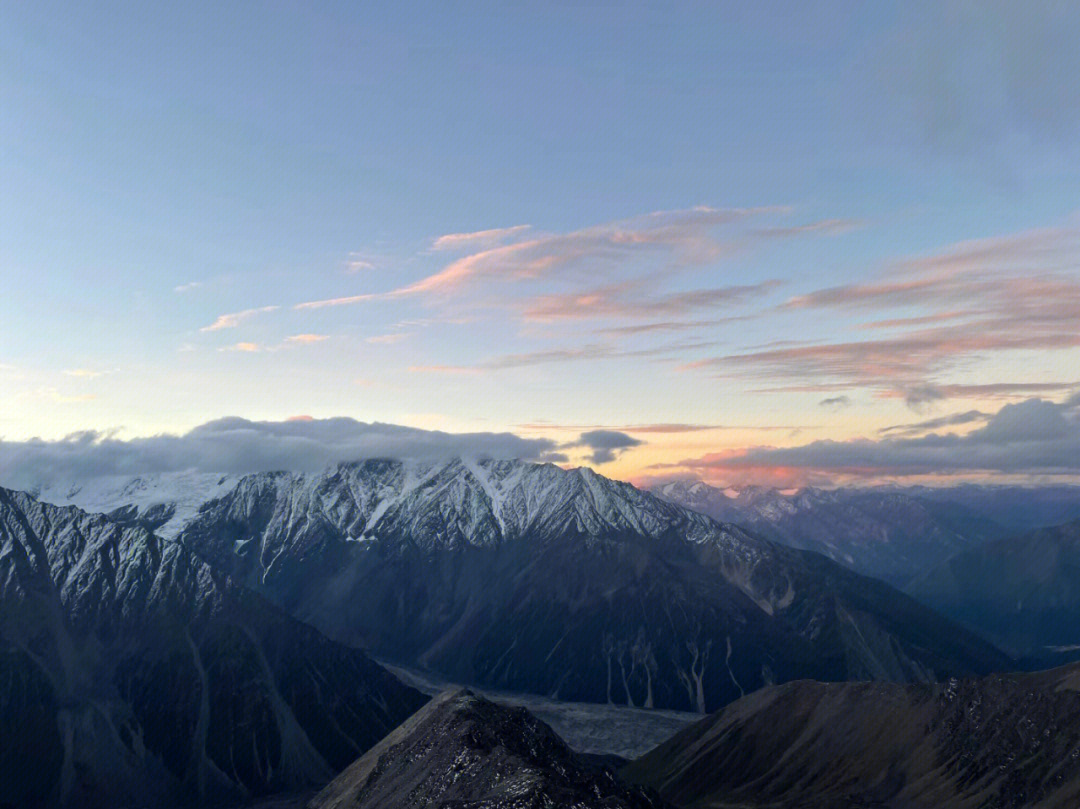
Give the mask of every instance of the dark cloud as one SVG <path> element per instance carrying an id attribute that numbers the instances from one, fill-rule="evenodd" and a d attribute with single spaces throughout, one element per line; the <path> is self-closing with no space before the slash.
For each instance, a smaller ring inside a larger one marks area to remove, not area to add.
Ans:
<path id="1" fill-rule="evenodd" d="M 167 434 L 124 440 L 96 431 L 79 432 L 60 440 L 0 441 L 0 485 L 23 489 L 56 481 L 77 481 L 105 475 L 135 475 L 186 470 L 228 473 L 245 473 L 273 470 L 314 471 L 336 462 L 375 457 L 435 459 L 460 455 L 466 456 L 555 460 L 566 457 L 552 454 L 556 443 L 545 438 L 528 439 L 509 433 L 448 433 L 390 424 L 361 422 L 348 418 L 310 419 L 258 423 L 234 416 L 209 422 L 180 435 Z"/>
<path id="2" fill-rule="evenodd" d="M 845 395 L 838 395 L 840 396 L 829 397 L 824 399 L 819 402 L 819 406 L 830 409 L 838 410 L 851 406 L 852 402 L 851 398 Z"/>
<path id="3" fill-rule="evenodd" d="M 950 426 L 956 426 L 989 420 L 993 415 L 976 410 L 971 410 L 965 412 L 953 414 L 909 424 L 894 425 L 880 429 L 878 433 L 892 437 L 899 437 L 916 435 Z"/>
<path id="4" fill-rule="evenodd" d="M 947 394 L 935 386 L 927 384 L 910 386 L 903 391 L 905 402 L 909 408 L 921 413 L 935 403 L 947 398 Z"/>
<path id="5" fill-rule="evenodd" d="M 577 440 L 563 445 L 562 448 L 587 448 L 593 451 L 587 458 L 591 463 L 598 464 L 608 463 L 616 458 L 619 454 L 627 449 L 640 445 L 644 442 L 620 431 L 601 429 L 582 432 Z"/>
<path id="6" fill-rule="evenodd" d="M 1073 396 L 1060 404 L 1040 399 L 1031 399 L 1015 404 L 1006 404 L 981 427 L 964 435 L 932 433 L 918 437 L 888 437 L 877 440 L 860 439 L 848 441 L 823 440 L 792 448 L 754 448 L 737 453 L 685 461 L 679 466 L 711 471 L 715 475 L 744 473 L 748 470 L 800 469 L 810 473 L 865 477 L 978 473 L 1002 473 L 1028 475 L 1080 474 L 1080 397 Z"/>

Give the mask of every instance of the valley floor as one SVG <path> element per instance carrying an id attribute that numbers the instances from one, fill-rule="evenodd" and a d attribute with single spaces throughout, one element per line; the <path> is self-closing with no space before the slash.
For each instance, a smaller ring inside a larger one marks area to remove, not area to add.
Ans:
<path id="1" fill-rule="evenodd" d="M 687 726 L 701 719 L 699 714 L 689 712 L 635 708 L 614 705 L 566 702 L 529 694 L 486 690 L 469 686 L 473 690 L 496 702 L 525 708 L 548 725 L 575 751 L 587 754 L 632 759 L 642 755 Z M 431 674 L 378 661 L 406 683 L 430 696 L 461 685 L 441 680 Z"/>

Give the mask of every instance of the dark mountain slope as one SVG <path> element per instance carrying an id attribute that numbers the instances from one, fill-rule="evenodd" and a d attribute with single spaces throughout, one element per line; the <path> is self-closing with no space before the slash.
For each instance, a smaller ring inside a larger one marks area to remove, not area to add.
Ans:
<path id="1" fill-rule="evenodd" d="M 1073 666 L 1033 675 L 1002 675 L 930 685 L 796 682 L 761 690 L 686 729 L 623 770 L 627 778 L 656 787 L 662 795 L 681 807 L 774 807 L 778 809 L 828 809 L 872 807 L 895 809 L 1072 809 L 1080 804 L 1080 667 Z"/>
<path id="2" fill-rule="evenodd" d="M 1017 653 L 1036 657 L 1080 646 L 1080 520 L 1063 525 L 1036 530 L 1022 535 L 989 543 L 956 556 L 931 571 L 910 585 L 909 593 Z"/>
<path id="3" fill-rule="evenodd" d="M 343 772 L 310 803 L 311 809 L 520 809 L 539 809 L 550 807 L 604 807 L 608 809 L 660 809 L 666 804 L 643 788 L 623 785 L 610 770 L 591 763 L 571 751 L 552 730 L 523 709 L 501 706 L 464 690 L 441 694 Z"/>
<path id="4" fill-rule="evenodd" d="M 102 516 L 43 504 L 24 494 L 0 489 L 0 805 L 93 807 L 164 806 L 193 801 L 213 802 L 325 781 L 425 701 L 419 693 L 407 687 L 360 652 L 332 642 L 214 570 L 177 543 L 164 541 L 142 528 L 119 525 Z"/>
<path id="5" fill-rule="evenodd" d="M 330 636 L 407 665 L 428 668 L 453 681 L 577 700 L 696 710 L 711 710 L 763 685 L 799 678 L 919 681 L 1009 667 L 1004 655 L 896 590 L 853 573 L 820 556 L 780 546 L 591 472 L 517 462 L 458 462 L 428 466 L 376 461 L 344 465 L 320 475 L 269 474 L 246 477 L 228 495 L 207 504 L 180 535 L 198 553 Z"/>

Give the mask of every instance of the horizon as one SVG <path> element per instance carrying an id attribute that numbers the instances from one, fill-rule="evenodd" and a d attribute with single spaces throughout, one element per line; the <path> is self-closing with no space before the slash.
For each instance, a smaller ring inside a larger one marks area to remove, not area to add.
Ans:
<path id="1" fill-rule="evenodd" d="M 6 282 L 0 313 L 0 476 L 36 458 L 87 466 L 112 453 L 167 467 L 175 449 L 197 469 L 213 463 L 212 441 L 279 440 L 300 458 L 314 445 L 419 453 L 460 450 L 553 461 L 640 483 L 691 477 L 718 486 L 950 485 L 961 482 L 1037 485 L 1080 482 L 1080 148 L 1072 135 L 1080 118 L 1080 11 L 1067 5 L 835 4 L 819 9 L 693 3 L 670 10 L 647 4 L 452 8 L 426 3 L 366 11 L 335 2 L 314 10 L 276 2 L 252 9 L 196 3 L 157 14 L 129 4 L 0 6 L 0 183 L 0 262 Z"/>

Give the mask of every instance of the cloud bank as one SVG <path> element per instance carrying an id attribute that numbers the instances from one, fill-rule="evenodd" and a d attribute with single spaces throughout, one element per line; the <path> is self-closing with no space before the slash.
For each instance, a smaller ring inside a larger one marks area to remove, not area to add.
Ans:
<path id="1" fill-rule="evenodd" d="M 992 415 L 971 411 L 913 425 L 901 425 L 893 428 L 900 436 L 846 441 L 822 440 L 790 448 L 761 447 L 685 460 L 674 466 L 694 471 L 708 478 L 728 482 L 748 480 L 785 480 L 793 482 L 825 482 L 841 477 L 865 479 L 927 475 L 979 475 L 989 473 L 1048 476 L 1080 474 L 1080 393 L 1061 403 L 1036 398 L 1005 405 Z M 985 425 L 961 435 L 954 432 L 932 432 L 916 437 L 907 437 L 919 430 L 976 422 L 986 420 Z"/>
<path id="2" fill-rule="evenodd" d="M 130 476 L 191 470 L 206 472 L 240 474 L 275 470 L 316 471 L 334 463 L 373 457 L 385 457 L 436 460 L 456 456 L 558 460 L 554 442 L 545 438 L 523 438 L 508 432 L 450 433 L 382 423 L 365 423 L 350 418 L 304 419 L 273 422 L 230 417 L 211 421 L 180 435 L 166 434 L 125 440 L 97 431 L 80 432 L 59 440 L 0 441 L 0 486 L 25 489 L 57 482 L 74 482 L 110 475 Z"/>

